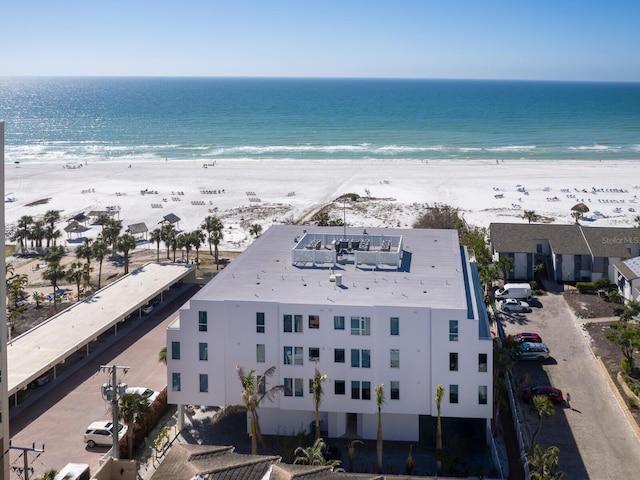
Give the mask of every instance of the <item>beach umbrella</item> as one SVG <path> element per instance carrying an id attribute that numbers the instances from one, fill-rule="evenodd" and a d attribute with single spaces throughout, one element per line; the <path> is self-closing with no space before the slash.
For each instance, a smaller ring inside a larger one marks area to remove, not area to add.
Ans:
<path id="1" fill-rule="evenodd" d="M 578 212 L 580 215 L 580 219 L 585 213 L 589 212 L 589 208 L 583 203 L 579 203 L 575 205 L 571 208 L 572 213 L 573 212 Z"/>

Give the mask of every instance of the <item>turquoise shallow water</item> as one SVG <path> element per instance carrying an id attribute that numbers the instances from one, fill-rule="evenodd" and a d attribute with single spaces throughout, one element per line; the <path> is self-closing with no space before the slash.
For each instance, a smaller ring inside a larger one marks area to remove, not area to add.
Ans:
<path id="1" fill-rule="evenodd" d="M 640 160 L 640 84 L 500 81 L 312 79 L 154 78 L 0 78 L 0 119 L 5 120 L 6 162 L 29 162 L 140 161 L 165 158 L 213 161 L 217 159 L 290 159 L 339 160 L 343 159 L 454 160 Z"/>

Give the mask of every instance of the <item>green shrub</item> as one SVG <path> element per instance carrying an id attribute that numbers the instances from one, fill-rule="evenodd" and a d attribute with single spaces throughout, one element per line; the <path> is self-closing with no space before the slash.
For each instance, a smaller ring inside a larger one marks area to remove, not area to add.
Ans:
<path id="1" fill-rule="evenodd" d="M 576 282 L 576 287 L 579 291 L 579 292 L 584 294 L 587 293 L 592 293 L 597 290 L 594 282 Z"/>
<path id="2" fill-rule="evenodd" d="M 529 282 L 532 290 L 538 290 L 538 283 L 536 281 L 533 281 Z"/>
<path id="3" fill-rule="evenodd" d="M 611 283 L 609 279 L 610 278 L 604 277 L 595 282 L 595 287 L 599 289 L 606 289 Z"/>
<path id="4" fill-rule="evenodd" d="M 631 365 L 629 359 L 625 357 L 623 357 L 621 361 L 621 369 L 623 373 L 628 374 L 630 373 L 631 369 Z M 626 382 L 629 383 L 631 379 L 626 379 Z"/>

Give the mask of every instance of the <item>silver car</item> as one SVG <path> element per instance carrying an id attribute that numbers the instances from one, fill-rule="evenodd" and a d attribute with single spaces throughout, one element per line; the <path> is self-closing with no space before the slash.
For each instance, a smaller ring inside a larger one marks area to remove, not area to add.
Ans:
<path id="1" fill-rule="evenodd" d="M 500 309 L 504 312 L 531 312 L 531 307 L 527 302 L 521 301 L 514 299 L 505 299 L 499 303 Z"/>
<path id="2" fill-rule="evenodd" d="M 521 342 L 516 348 L 518 349 L 511 352 L 512 358 L 516 360 L 535 360 L 542 362 L 549 358 L 550 354 L 550 350 L 546 344 L 541 342 L 538 343 L 534 342 Z"/>

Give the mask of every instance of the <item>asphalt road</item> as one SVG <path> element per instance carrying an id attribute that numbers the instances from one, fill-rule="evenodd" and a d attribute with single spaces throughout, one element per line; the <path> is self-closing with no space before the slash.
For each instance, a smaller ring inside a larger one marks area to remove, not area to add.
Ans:
<path id="1" fill-rule="evenodd" d="M 29 453 L 30 478 L 38 477 L 51 468 L 59 470 L 69 462 L 90 464 L 92 474 L 98 469 L 100 457 L 107 451 L 108 447 L 87 448 L 83 441 L 83 435 L 86 428 L 93 421 L 111 418 L 111 409 L 101 396 L 101 385 L 108 380 L 106 373 L 99 372 L 100 365 L 114 365 L 130 367 L 125 376 L 119 375 L 120 379 L 131 387 L 142 386 L 160 391 L 167 385 L 166 364 L 158 362 L 158 353 L 166 343 L 166 327 L 177 317 L 179 308 L 197 291 L 198 286 L 185 286 L 150 315 L 140 318 L 135 326 L 120 331 L 117 340 L 105 345 L 102 351 L 85 358 L 78 366 L 48 385 L 37 389 L 27 403 L 12 411 L 10 422 L 12 445 L 30 447 L 34 442 L 38 449 L 44 444 L 44 453 Z M 11 450 L 11 466 L 23 467 L 23 459 L 19 451 Z M 13 471 L 10 479 L 25 478 Z"/>
<path id="2" fill-rule="evenodd" d="M 540 334 L 544 342 L 549 346 L 551 357 L 541 365 L 535 361 L 519 361 L 514 368 L 516 380 L 529 379 L 527 386 L 550 385 L 561 389 L 565 396 L 569 391 L 571 398 L 570 408 L 558 405 L 554 415 L 543 420 L 541 432 L 535 441 L 545 447 L 553 445 L 559 448 L 559 469 L 567 474 L 567 479 L 617 479 L 638 478 L 640 470 L 640 441 L 613 392 L 606 375 L 599 366 L 590 348 L 580 322 L 575 318 L 560 293 L 540 297 L 540 305 L 532 304 L 534 312 L 525 314 L 506 314 L 502 316 L 506 334 L 533 332 Z M 519 399 L 517 403 L 520 408 L 525 428 L 529 433 L 525 438 L 529 438 L 537 428 L 538 418 L 532 407 Z"/>

